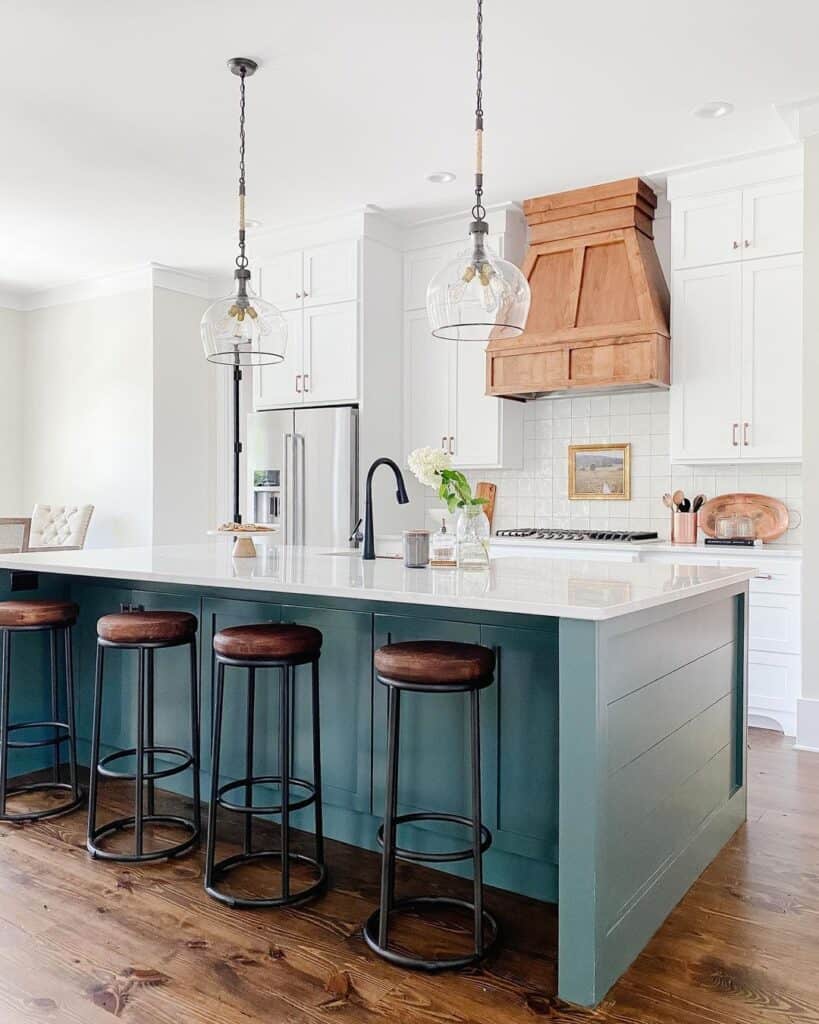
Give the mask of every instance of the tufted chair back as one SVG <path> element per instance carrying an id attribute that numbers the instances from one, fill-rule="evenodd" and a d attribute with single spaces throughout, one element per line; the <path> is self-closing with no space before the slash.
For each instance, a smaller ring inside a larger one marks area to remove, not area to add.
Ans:
<path id="1" fill-rule="evenodd" d="M 29 549 L 57 547 L 83 547 L 94 505 L 77 506 L 36 504 L 32 513 L 29 543 Z"/>

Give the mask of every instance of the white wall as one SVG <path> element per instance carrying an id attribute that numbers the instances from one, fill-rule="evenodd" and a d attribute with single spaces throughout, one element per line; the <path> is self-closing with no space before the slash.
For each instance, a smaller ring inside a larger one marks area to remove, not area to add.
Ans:
<path id="1" fill-rule="evenodd" d="M 0 308 L 0 515 L 18 515 L 24 512 L 22 476 L 22 392 L 24 340 L 23 335 L 23 314 L 15 310 Z"/>
<path id="2" fill-rule="evenodd" d="M 91 504 L 96 506 L 88 538 L 89 546 L 134 545 L 151 543 L 153 487 L 152 470 L 153 427 L 152 414 L 153 364 L 152 341 L 152 288 L 33 310 L 25 314 L 23 378 L 24 384 L 23 435 L 23 509 L 30 509 L 35 502 Z"/>
<path id="3" fill-rule="evenodd" d="M 198 325 L 209 300 L 158 287 L 153 290 L 153 544 L 169 544 L 204 539 L 207 530 L 217 525 L 216 490 L 217 377 L 229 373 L 224 367 L 214 367 L 204 358 Z"/>

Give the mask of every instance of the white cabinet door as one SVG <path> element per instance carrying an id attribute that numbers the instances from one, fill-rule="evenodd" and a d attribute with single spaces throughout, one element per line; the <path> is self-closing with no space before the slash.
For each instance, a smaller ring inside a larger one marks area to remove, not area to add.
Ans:
<path id="1" fill-rule="evenodd" d="M 743 368 L 742 457 L 757 459 L 800 459 L 802 449 L 802 256 L 794 255 L 745 262 L 742 268 L 743 313 L 742 322 L 743 343 L 742 358 Z"/>
<path id="2" fill-rule="evenodd" d="M 309 403 L 330 403 L 353 402 L 358 399 L 358 303 L 354 301 L 304 309 L 304 402 Z"/>
<path id="3" fill-rule="evenodd" d="M 798 178 L 779 181 L 745 189 L 743 193 L 743 258 L 757 258 L 801 252 L 803 247 L 803 189 L 802 180 Z"/>
<path id="4" fill-rule="evenodd" d="M 288 327 L 287 345 L 284 362 L 276 364 L 270 364 L 254 367 L 254 407 L 257 411 L 274 408 L 289 407 L 301 404 L 304 400 L 302 391 L 303 369 L 303 344 L 302 313 L 301 308 L 284 312 Z"/>
<path id="5" fill-rule="evenodd" d="M 263 298 L 277 306 L 281 310 L 287 310 L 301 307 L 303 288 L 303 266 L 301 249 L 275 256 L 260 267 L 260 293 Z"/>
<path id="6" fill-rule="evenodd" d="M 405 323 L 405 445 L 407 453 L 418 447 L 447 447 L 450 434 L 450 409 L 452 376 L 450 367 L 453 360 L 453 343 L 434 338 L 430 332 L 425 310 L 407 313 Z"/>
<path id="7" fill-rule="evenodd" d="M 674 269 L 695 267 L 741 259 L 742 243 L 742 192 L 737 190 L 710 195 L 679 199 L 672 204 L 672 265 Z"/>
<path id="8" fill-rule="evenodd" d="M 762 594 L 754 594 L 750 604 L 749 629 L 749 646 L 751 650 L 785 654 L 799 654 L 801 649 L 801 597 L 794 595 Z"/>
<path id="9" fill-rule="evenodd" d="M 748 655 L 748 696 L 749 714 L 773 718 L 783 729 L 786 735 L 793 735 L 798 697 L 801 691 L 801 657 L 794 655 L 752 651 Z"/>
<path id="10" fill-rule="evenodd" d="M 456 357 L 455 415 L 451 430 L 455 464 L 460 467 L 497 466 L 501 464 L 501 420 L 503 400 L 485 394 L 486 362 L 485 347 L 482 343 L 454 342 Z"/>
<path id="11" fill-rule="evenodd" d="M 740 453 L 741 395 L 741 357 L 742 265 L 736 263 L 673 272 L 672 331 L 672 386 L 671 390 L 672 458 L 678 460 L 738 459 Z"/>
<path id="12" fill-rule="evenodd" d="M 335 303 L 358 299 L 358 243 L 354 240 L 316 247 L 304 250 L 304 275 L 303 279 L 304 307 Z"/>
<path id="13" fill-rule="evenodd" d="M 404 286 L 404 310 L 425 309 L 427 287 L 433 276 L 462 250 L 468 248 L 466 239 L 463 244 L 454 244 L 450 243 L 432 246 L 408 252 L 405 257 Z"/>

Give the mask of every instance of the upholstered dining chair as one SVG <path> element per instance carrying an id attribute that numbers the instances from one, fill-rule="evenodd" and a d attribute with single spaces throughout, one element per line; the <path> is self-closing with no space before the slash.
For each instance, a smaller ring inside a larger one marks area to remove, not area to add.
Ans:
<path id="1" fill-rule="evenodd" d="M 0 517 L 0 551 L 45 551 L 57 548 L 64 550 L 78 550 L 83 549 L 94 505 L 58 505 L 36 504 L 30 517 Z"/>

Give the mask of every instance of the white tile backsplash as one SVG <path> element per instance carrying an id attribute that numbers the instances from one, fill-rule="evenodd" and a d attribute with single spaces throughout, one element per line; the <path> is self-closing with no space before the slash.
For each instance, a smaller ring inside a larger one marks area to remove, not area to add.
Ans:
<path id="1" fill-rule="evenodd" d="M 585 398 L 547 398 L 526 403 L 524 431 L 524 464 L 521 470 L 472 471 L 467 474 L 473 486 L 481 479 L 492 480 L 498 487 L 494 529 L 506 529 L 536 525 L 603 529 L 656 530 L 663 538 L 669 535 L 670 514 L 661 503 L 663 493 L 680 487 L 691 497 L 700 492 L 709 497 L 732 491 L 756 491 L 781 499 L 792 511 L 794 525 L 781 542 L 801 544 L 802 482 L 800 465 L 747 465 L 694 466 L 670 465 L 669 400 L 668 392 L 642 392 Z M 569 501 L 568 496 L 568 444 L 628 442 L 632 445 L 631 501 Z M 432 490 L 428 490 L 426 503 L 431 509 L 440 505 Z"/>

